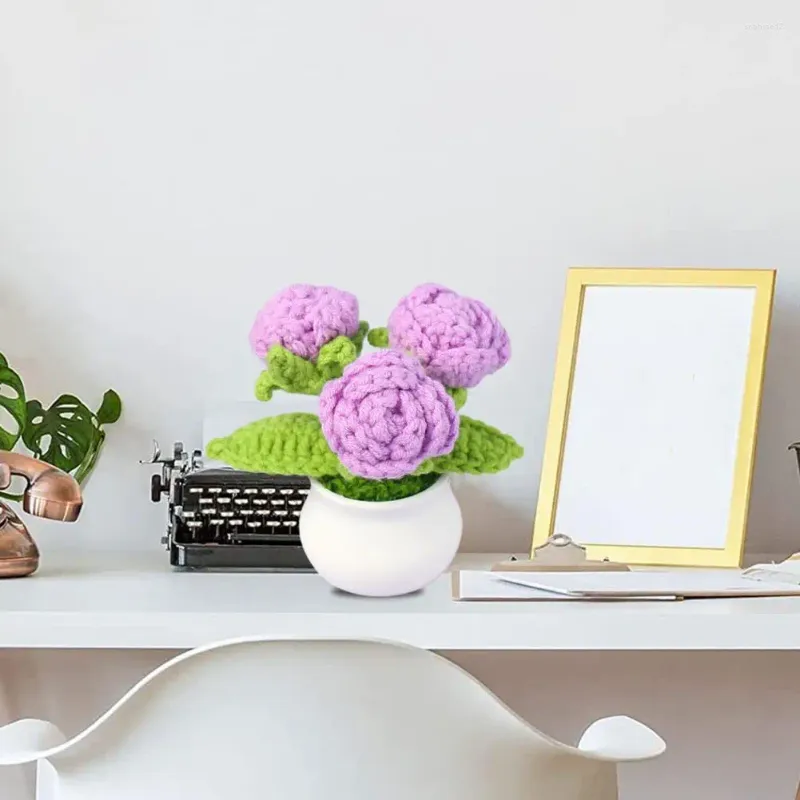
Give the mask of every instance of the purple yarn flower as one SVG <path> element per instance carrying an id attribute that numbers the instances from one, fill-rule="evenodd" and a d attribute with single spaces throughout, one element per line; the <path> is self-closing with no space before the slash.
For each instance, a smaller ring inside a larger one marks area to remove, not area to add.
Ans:
<path id="1" fill-rule="evenodd" d="M 263 358 L 272 346 L 278 344 L 300 357 L 312 360 L 316 358 L 322 346 L 340 335 L 352 336 L 358 331 L 359 323 L 358 301 L 354 295 L 333 287 L 304 284 L 294 284 L 284 289 L 270 299 L 258 313 L 250 333 L 250 343 L 259 358 Z"/>
<path id="2" fill-rule="evenodd" d="M 510 358 L 510 343 L 508 334 L 492 311 L 480 301 L 464 297 L 442 286 L 423 283 L 402 299 L 390 315 L 388 326 L 390 346 L 413 355 L 422 363 L 428 375 L 451 387 L 474 388 L 483 378 L 504 366 Z"/>
<path id="3" fill-rule="evenodd" d="M 418 362 L 396 351 L 385 350 L 364 355 L 346 368 L 342 377 L 325 384 L 320 397 L 320 418 L 323 432 L 329 445 L 347 469 L 355 475 L 370 479 L 396 479 L 412 473 L 425 459 L 449 453 L 453 448 L 459 432 L 459 419 L 452 399 L 441 384 L 427 376 Z"/>

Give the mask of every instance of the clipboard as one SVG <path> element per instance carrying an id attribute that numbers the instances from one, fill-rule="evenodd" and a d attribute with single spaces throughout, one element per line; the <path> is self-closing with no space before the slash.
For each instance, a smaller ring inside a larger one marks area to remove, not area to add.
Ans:
<path id="1" fill-rule="evenodd" d="M 533 549 L 533 559 L 520 559 L 512 558 L 492 565 L 491 571 L 496 572 L 621 572 L 630 571 L 630 567 L 626 564 L 615 562 L 605 559 L 600 561 L 587 559 L 587 550 L 564 533 L 553 534 L 546 542 Z"/>
<path id="2" fill-rule="evenodd" d="M 630 572 L 628 565 L 605 559 L 601 561 L 587 559 L 587 551 L 564 533 L 553 534 L 546 542 L 533 549 L 533 559 L 522 559 L 512 558 L 493 564 L 489 571 L 466 570 L 462 571 L 456 570 L 451 573 L 451 585 L 452 599 L 458 601 L 478 600 L 482 601 L 547 600 L 566 600 L 571 598 L 555 596 L 551 593 L 517 585 L 492 578 L 490 573 L 494 573 L 579 572 Z"/>

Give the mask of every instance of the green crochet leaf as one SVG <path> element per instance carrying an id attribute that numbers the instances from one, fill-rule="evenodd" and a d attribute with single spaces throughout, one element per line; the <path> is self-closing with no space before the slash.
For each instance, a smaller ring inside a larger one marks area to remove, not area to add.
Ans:
<path id="1" fill-rule="evenodd" d="M 446 392 L 453 398 L 456 410 L 460 410 L 465 404 L 467 400 L 468 393 L 466 388 L 461 388 L 445 387 Z"/>
<path id="2" fill-rule="evenodd" d="M 512 437 L 485 423 L 465 416 L 461 416 L 459 437 L 453 450 L 450 454 L 426 460 L 414 473 L 419 475 L 427 473 L 463 473 L 476 474 L 495 473 L 504 470 L 515 460 L 523 455 L 523 449 Z"/>
<path id="3" fill-rule="evenodd" d="M 384 327 L 370 329 L 367 335 L 367 340 L 372 347 L 381 348 L 389 348 L 388 328 Z"/>
<path id="4" fill-rule="evenodd" d="M 225 463 L 237 469 L 279 475 L 303 475 L 316 478 L 327 476 L 346 475 L 346 471 L 328 445 L 322 432 L 319 419 L 315 414 L 297 412 L 268 417 L 241 427 L 228 436 L 211 440 L 206 449 L 207 456 Z"/>
<path id="5" fill-rule="evenodd" d="M 298 356 L 280 345 L 274 345 L 267 353 L 267 369 L 262 372 L 256 383 L 255 394 L 257 399 L 265 401 L 270 400 L 275 389 L 279 389 L 291 393 L 316 395 L 321 391 L 324 381 L 316 365 L 312 362 Z"/>
<path id="6" fill-rule="evenodd" d="M 321 347 L 316 363 L 296 355 L 281 345 L 274 345 L 267 353 L 267 369 L 262 372 L 256 382 L 255 395 L 258 400 L 267 401 L 272 398 L 274 390 L 279 389 L 290 393 L 318 395 L 327 381 L 341 377 L 345 367 L 357 359 L 369 324 L 361 321 L 358 332 L 352 337 L 338 336 Z"/>
<path id="7" fill-rule="evenodd" d="M 357 355 L 360 355 L 363 348 L 363 344 L 369 330 L 369 323 L 364 320 L 360 321 L 358 331 L 350 338 L 356 347 Z"/>
<path id="8" fill-rule="evenodd" d="M 357 477 L 346 478 L 341 476 L 326 477 L 320 478 L 320 483 L 334 493 L 351 499 L 374 502 L 382 502 L 401 499 L 418 494 L 432 485 L 440 478 L 437 472 L 423 475 L 410 475 L 394 480 L 369 480 Z"/>
<path id="9" fill-rule="evenodd" d="M 358 346 L 349 338 L 345 336 L 340 336 L 325 344 L 320 350 L 317 360 L 317 370 L 322 382 L 317 393 L 321 390 L 324 382 L 341 377 L 345 367 L 358 358 Z"/>

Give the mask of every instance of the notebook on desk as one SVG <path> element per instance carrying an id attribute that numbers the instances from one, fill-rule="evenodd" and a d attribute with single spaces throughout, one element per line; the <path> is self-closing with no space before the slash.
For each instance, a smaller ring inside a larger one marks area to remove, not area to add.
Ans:
<path id="1" fill-rule="evenodd" d="M 543 572 L 531 573 L 507 572 L 462 571 L 453 575 L 453 598 L 457 600 L 578 600 L 589 601 L 606 600 L 629 601 L 791 596 L 800 596 L 800 585 L 787 582 L 766 581 L 739 571 L 722 570 L 671 571 L 641 571 L 624 572 Z"/>

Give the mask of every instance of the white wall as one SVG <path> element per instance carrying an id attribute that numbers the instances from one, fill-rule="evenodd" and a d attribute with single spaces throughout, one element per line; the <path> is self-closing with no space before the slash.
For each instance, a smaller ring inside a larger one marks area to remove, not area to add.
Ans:
<path id="1" fill-rule="evenodd" d="M 43 547 L 157 547 L 166 509 L 148 502 L 149 471 L 135 462 L 149 453 L 150 438 L 199 444 L 203 405 L 248 397 L 259 368 L 245 338 L 254 312 L 267 296 L 289 281 L 331 282 L 359 293 L 365 318 L 382 324 L 396 299 L 418 282 L 435 279 L 490 303 L 513 335 L 514 359 L 470 397 L 470 412 L 515 434 L 528 450 L 525 458 L 505 474 L 481 479 L 465 499 L 468 549 L 523 551 L 530 539 L 565 271 L 572 264 L 778 268 L 779 276 L 748 545 L 752 552 L 799 550 L 800 492 L 787 445 L 800 435 L 797 390 L 800 367 L 800 220 L 799 8 L 790 0 L 558 0 L 404 0 L 282 0 L 71 0 L 0 1 L 0 348 L 24 375 L 29 392 L 46 400 L 68 390 L 93 403 L 110 384 L 126 401 L 125 419 L 109 432 L 109 446 L 87 492 L 87 510 L 76 527 L 36 524 Z"/>

